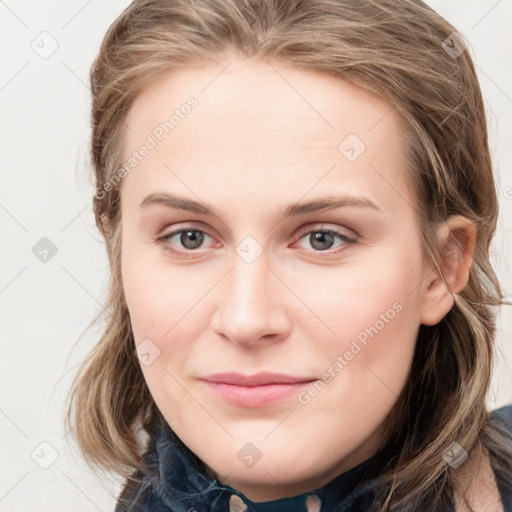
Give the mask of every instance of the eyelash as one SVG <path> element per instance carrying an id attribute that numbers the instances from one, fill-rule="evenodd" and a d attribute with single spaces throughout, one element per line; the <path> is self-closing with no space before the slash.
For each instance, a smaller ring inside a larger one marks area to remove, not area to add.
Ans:
<path id="1" fill-rule="evenodd" d="M 298 238 L 295 239 L 299 241 L 307 235 L 314 233 L 325 233 L 333 235 L 343 241 L 344 243 L 341 249 L 332 251 L 328 250 L 323 251 L 319 250 L 306 250 L 307 254 L 318 256 L 316 255 L 327 254 L 330 256 L 337 254 L 342 251 L 348 246 L 355 244 L 358 240 L 334 229 L 312 229 L 304 228 L 299 231 Z M 176 235 L 188 231 L 192 231 L 210 236 L 207 232 L 202 229 L 199 229 L 193 226 L 184 226 L 161 237 L 157 238 L 157 242 L 163 245 L 169 240 Z M 170 253 L 178 256 L 187 258 L 193 253 L 198 251 L 200 249 L 186 251 L 165 246 L 165 249 Z"/>

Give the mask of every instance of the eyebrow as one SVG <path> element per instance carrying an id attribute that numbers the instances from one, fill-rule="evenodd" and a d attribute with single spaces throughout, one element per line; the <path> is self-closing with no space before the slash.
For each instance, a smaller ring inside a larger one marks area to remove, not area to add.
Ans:
<path id="1" fill-rule="evenodd" d="M 378 211 L 382 211 L 375 203 L 368 199 L 363 197 L 343 196 L 330 196 L 306 202 L 289 204 L 282 213 L 282 218 L 287 218 L 325 210 L 333 209 L 343 207 L 361 207 L 373 209 Z M 140 206 L 143 208 L 152 205 L 162 205 L 171 208 L 179 209 L 208 216 L 213 215 L 217 216 L 214 208 L 203 202 L 200 202 L 186 198 L 165 193 L 154 193 L 147 196 L 142 202 Z"/>

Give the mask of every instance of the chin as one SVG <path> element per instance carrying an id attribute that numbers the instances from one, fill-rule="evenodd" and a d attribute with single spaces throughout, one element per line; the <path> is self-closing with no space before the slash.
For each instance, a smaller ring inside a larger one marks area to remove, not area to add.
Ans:
<path id="1" fill-rule="evenodd" d="M 221 482 L 235 488 L 252 487 L 250 486 L 276 488 L 276 480 L 279 484 L 279 488 L 290 489 L 289 494 L 293 495 L 313 489 L 322 485 L 322 475 L 330 473 L 334 468 L 323 467 L 327 461 L 326 457 L 319 456 L 319 452 L 310 450 L 311 443 L 307 443 L 303 446 L 292 447 L 288 446 L 284 450 L 279 448 L 261 444 L 261 452 L 254 444 L 246 443 L 240 448 L 236 442 L 232 450 L 227 449 L 215 453 L 205 450 L 205 457 L 198 455 L 208 467 L 210 473 L 218 478 Z"/>

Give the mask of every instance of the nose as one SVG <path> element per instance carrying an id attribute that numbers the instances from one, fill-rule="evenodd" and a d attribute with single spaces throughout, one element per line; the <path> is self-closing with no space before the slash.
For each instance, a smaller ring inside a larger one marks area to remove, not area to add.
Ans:
<path id="1" fill-rule="evenodd" d="M 247 263 L 235 253 L 231 270 L 220 285 L 218 299 L 218 306 L 212 320 L 212 329 L 219 335 L 240 346 L 249 347 L 256 345 L 273 343 L 288 337 L 291 324 L 284 301 L 288 299 L 286 292 L 290 293 L 268 265 L 263 253 L 255 262 Z"/>

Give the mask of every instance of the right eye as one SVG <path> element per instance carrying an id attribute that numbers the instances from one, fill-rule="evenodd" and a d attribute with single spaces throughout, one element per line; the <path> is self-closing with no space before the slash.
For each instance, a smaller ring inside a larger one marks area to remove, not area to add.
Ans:
<path id="1" fill-rule="evenodd" d="M 162 244 L 166 250 L 173 254 L 185 257 L 189 257 L 190 253 L 197 252 L 197 249 L 201 248 L 202 243 L 204 242 L 205 236 L 210 237 L 204 230 L 190 226 L 186 226 L 174 230 L 158 238 L 157 241 Z M 182 248 L 175 248 L 177 244 L 181 244 Z"/>

